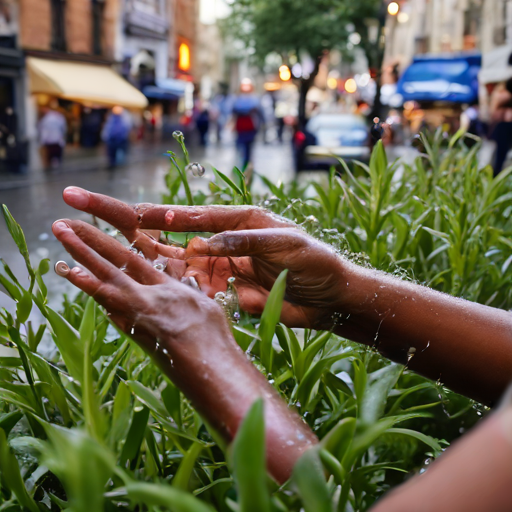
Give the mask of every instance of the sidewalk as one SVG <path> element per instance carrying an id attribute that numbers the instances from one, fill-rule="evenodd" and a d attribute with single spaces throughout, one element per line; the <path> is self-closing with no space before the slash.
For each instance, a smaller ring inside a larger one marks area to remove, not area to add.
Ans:
<path id="1" fill-rule="evenodd" d="M 108 164 L 105 147 L 101 145 L 95 148 L 69 147 L 65 148 L 63 163 L 60 169 L 50 171 L 38 170 L 32 170 L 25 173 L 11 173 L 7 171 L 0 170 L 0 190 L 7 190 L 26 186 L 47 181 L 53 178 L 60 177 L 64 174 L 91 170 L 94 169 L 106 169 Z M 132 145 L 127 158 L 127 164 L 139 163 L 149 159 L 158 158 L 165 154 L 167 150 L 173 146 L 173 139 L 169 140 L 153 142 L 145 141 Z"/>

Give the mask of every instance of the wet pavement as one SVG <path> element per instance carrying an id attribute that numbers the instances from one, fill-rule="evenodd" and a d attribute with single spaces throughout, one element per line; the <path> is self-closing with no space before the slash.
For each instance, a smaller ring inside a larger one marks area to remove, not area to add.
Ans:
<path id="1" fill-rule="evenodd" d="M 113 170 L 106 170 L 100 162 L 87 170 L 76 166 L 51 173 L 35 173 L 22 179 L 0 179 L 0 203 L 6 204 L 12 214 L 24 230 L 32 260 L 36 265 L 42 258 L 50 258 L 51 266 L 60 259 L 71 260 L 51 232 L 51 225 L 56 219 L 66 217 L 87 220 L 91 217 L 69 207 L 62 201 L 62 192 L 65 187 L 73 185 L 115 197 L 130 203 L 145 202 L 159 203 L 162 195 L 165 191 L 164 177 L 169 165 L 164 153 L 164 147 L 148 151 L 143 155 L 137 154 L 127 166 Z M 254 166 L 256 171 L 274 182 L 292 180 L 294 175 L 291 148 L 289 142 L 282 145 L 257 143 L 254 152 Z M 205 149 L 191 149 L 191 161 L 200 161 L 207 169 L 204 177 L 191 179 L 191 188 L 207 190 L 209 181 L 213 179 L 212 164 L 217 169 L 228 174 L 234 165 L 238 164 L 236 151 L 233 143 L 228 141 L 219 145 L 213 144 Z M 22 282 L 26 282 L 27 270 L 1 218 L 0 223 L 0 255 Z M 58 308 L 63 293 L 75 293 L 66 281 L 56 276 L 52 269 L 45 279 L 48 287 L 50 303 Z M 12 301 L 0 292 L 0 306 L 13 311 Z M 254 185 L 254 191 L 264 191 L 262 183 L 256 177 Z M 178 152 L 177 144 L 172 140 L 166 147 Z"/>

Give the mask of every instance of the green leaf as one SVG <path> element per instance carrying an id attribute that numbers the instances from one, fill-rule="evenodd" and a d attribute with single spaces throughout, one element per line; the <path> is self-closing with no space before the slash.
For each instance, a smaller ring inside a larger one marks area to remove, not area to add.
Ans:
<path id="1" fill-rule="evenodd" d="M 348 417 L 343 419 L 326 435 L 321 444 L 339 460 L 342 461 L 353 439 L 356 427 L 356 418 L 352 417 Z"/>
<path id="2" fill-rule="evenodd" d="M 213 509 L 207 504 L 190 494 L 181 490 L 168 485 L 139 482 L 131 482 L 125 486 L 125 491 L 129 498 L 136 503 L 144 504 L 145 506 L 156 507 L 164 507 L 175 512 L 213 512 Z"/>
<path id="3" fill-rule="evenodd" d="M 35 278 L 35 274 L 32 268 L 30 261 L 29 254 L 24 234 L 20 226 L 14 219 L 10 213 L 6 205 L 3 203 L 2 208 L 3 216 L 10 234 L 16 244 L 18 248 L 20 253 L 24 259 L 31 281 L 31 285 L 30 289 L 32 290 L 33 285 Z"/>
<path id="4" fill-rule="evenodd" d="M 7 437 L 10 432 L 18 422 L 24 415 L 19 411 L 14 411 L 9 413 L 1 415 L 0 418 L 0 427 L 4 432 Z"/>
<path id="5" fill-rule="evenodd" d="M 45 307 L 43 312 L 49 321 L 53 334 L 53 338 L 71 376 L 80 382 L 83 380 L 83 348 L 81 345 L 78 332 L 59 314 L 49 307 Z"/>
<path id="6" fill-rule="evenodd" d="M 146 405 L 151 411 L 155 413 L 159 416 L 164 418 L 168 417 L 167 411 L 159 398 L 155 394 L 153 391 L 147 388 L 137 381 L 126 381 L 131 390 L 137 397 L 140 401 Z"/>
<path id="7" fill-rule="evenodd" d="M 329 340 L 332 335 L 332 332 L 322 332 L 306 347 L 302 353 L 298 356 L 296 364 L 296 372 L 297 380 L 300 382 L 304 374 L 309 368 L 314 358 L 325 346 Z"/>
<path id="8" fill-rule="evenodd" d="M 229 178 L 226 175 L 214 168 L 213 169 L 214 174 L 227 184 L 235 193 L 242 197 L 244 195 L 241 189 Z"/>
<path id="9" fill-rule="evenodd" d="M 442 452 L 441 446 L 437 440 L 430 436 L 424 434 L 420 432 L 414 430 L 402 428 L 388 428 L 385 432 L 389 434 L 397 434 L 409 436 L 417 439 L 426 444 L 434 450 L 434 455 L 435 457 L 439 456 Z"/>
<path id="10" fill-rule="evenodd" d="M 134 466 L 144 439 L 146 427 L 149 417 L 149 409 L 146 407 L 140 407 L 135 409 L 129 431 L 122 450 L 119 461 L 120 467 L 125 467 L 128 461 L 130 461 L 132 466 Z"/>
<path id="11" fill-rule="evenodd" d="M 266 512 L 270 510 L 270 498 L 267 486 L 264 414 L 264 404 L 262 399 L 258 399 L 252 405 L 241 424 L 233 443 L 233 464 L 234 476 L 238 491 L 240 512 Z"/>
<path id="12" fill-rule="evenodd" d="M 308 371 L 299 385 L 297 393 L 297 397 L 300 404 L 304 407 L 309 403 L 310 397 L 314 387 L 321 378 L 323 373 L 327 370 L 337 361 L 349 357 L 353 353 L 350 349 L 340 354 L 322 359 L 316 362 Z"/>
<path id="13" fill-rule="evenodd" d="M 391 364 L 380 369 L 368 376 L 368 384 L 364 393 L 362 402 L 360 415 L 361 419 L 364 423 L 371 424 L 377 421 L 384 413 L 388 396 L 391 390 L 395 385 L 402 371 L 402 366 L 395 364 Z"/>
<path id="14" fill-rule="evenodd" d="M 272 340 L 278 323 L 280 319 L 286 287 L 286 279 L 288 271 L 284 270 L 280 274 L 276 280 L 270 292 L 261 317 L 261 321 L 258 333 L 261 340 L 260 345 L 260 355 L 262 363 L 269 372 L 272 372 L 273 354 Z"/>
<path id="15" fill-rule="evenodd" d="M 200 453 L 204 447 L 204 445 L 199 443 L 193 443 L 186 453 L 180 464 L 175 476 L 172 481 L 172 485 L 177 488 L 187 491 L 189 487 L 189 482 L 194 468 L 195 462 Z"/>
<path id="16" fill-rule="evenodd" d="M 93 298 L 89 297 L 86 304 L 80 327 L 80 337 L 84 350 L 83 365 L 82 406 L 84 411 L 85 423 L 88 431 L 90 435 L 98 440 L 102 439 L 102 419 L 103 413 L 100 409 L 98 396 L 95 394 L 93 378 L 92 347 L 93 343 L 93 339 L 96 323 L 96 304 Z"/>
<path id="17" fill-rule="evenodd" d="M 20 505 L 32 512 L 40 512 L 36 503 L 26 490 L 20 471 L 18 463 L 7 442 L 6 435 L 3 429 L 0 428 L 0 473 L 7 486 L 15 495 Z"/>
<path id="18" fill-rule="evenodd" d="M 17 321 L 21 324 L 25 323 L 28 319 L 31 311 L 33 302 L 32 301 L 32 295 L 24 290 L 21 299 L 17 304 Z"/>
<path id="19" fill-rule="evenodd" d="M 329 490 L 326 483 L 321 462 L 319 457 L 318 448 L 311 448 L 304 453 L 295 465 L 293 472 L 292 479 L 295 484 L 302 499 L 305 511 L 308 512 L 332 512 L 332 507 Z"/>

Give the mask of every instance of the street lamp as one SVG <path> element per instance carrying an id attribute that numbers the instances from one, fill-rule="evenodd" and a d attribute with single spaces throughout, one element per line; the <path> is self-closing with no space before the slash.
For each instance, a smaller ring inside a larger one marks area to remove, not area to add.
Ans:
<path id="1" fill-rule="evenodd" d="M 388 7 L 387 9 L 389 14 L 393 16 L 397 15 L 400 9 L 400 7 L 398 3 L 393 1 L 394 2 L 389 3 Z"/>

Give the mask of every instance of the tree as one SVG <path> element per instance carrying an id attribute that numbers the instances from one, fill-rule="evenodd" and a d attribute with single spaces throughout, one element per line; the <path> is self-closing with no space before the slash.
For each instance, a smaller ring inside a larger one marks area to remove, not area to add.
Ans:
<path id="1" fill-rule="evenodd" d="M 317 76 L 322 59 L 330 50 L 338 49 L 345 54 L 350 54 L 348 42 L 349 28 L 353 27 L 362 37 L 361 43 L 370 65 L 380 71 L 383 55 L 381 36 L 385 18 L 384 0 L 231 0 L 232 12 L 225 25 L 229 32 L 254 50 L 254 56 L 261 65 L 267 56 L 274 52 L 280 54 L 286 64 L 293 56 L 298 58 L 305 53 L 309 55 L 315 64 L 311 73 L 298 79 L 300 96 L 299 103 L 299 122 L 302 126 L 306 120 L 305 106 L 307 93 Z M 377 24 L 377 40 L 372 44 L 369 37 L 370 27 L 369 20 L 374 20 L 373 25 Z M 380 93 L 380 83 L 377 88 Z"/>

